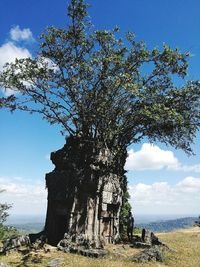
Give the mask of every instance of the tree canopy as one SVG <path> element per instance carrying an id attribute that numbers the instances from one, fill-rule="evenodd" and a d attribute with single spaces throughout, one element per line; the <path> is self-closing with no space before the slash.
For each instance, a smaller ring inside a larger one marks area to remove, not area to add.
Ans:
<path id="1" fill-rule="evenodd" d="M 111 30 L 96 30 L 89 21 L 87 12 L 88 7 L 84 0 L 72 0 L 68 7 L 68 16 L 71 22 L 66 29 L 50 27 L 41 35 L 40 49 L 36 58 L 16 59 L 15 63 L 6 64 L 0 76 L 0 87 L 13 89 L 13 95 L 5 96 L 0 99 L 0 107 L 9 108 L 12 112 L 16 109 L 33 113 L 38 113 L 51 124 L 57 123 L 62 126 L 62 132 L 94 139 L 103 142 L 109 147 L 116 145 L 127 146 L 132 143 L 140 141 L 143 137 L 148 137 L 152 142 L 160 141 L 191 153 L 191 143 L 200 124 L 200 81 L 186 81 L 185 78 L 187 73 L 189 53 L 182 53 L 177 49 L 173 49 L 166 45 L 160 50 L 158 48 L 148 49 L 144 42 L 137 41 L 133 33 L 129 32 L 121 40 L 118 27 Z"/>

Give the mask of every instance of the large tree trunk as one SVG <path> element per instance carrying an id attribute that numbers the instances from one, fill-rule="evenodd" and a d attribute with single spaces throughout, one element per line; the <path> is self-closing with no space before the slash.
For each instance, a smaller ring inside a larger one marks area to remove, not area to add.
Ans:
<path id="1" fill-rule="evenodd" d="M 55 152 L 51 153 L 51 159 L 55 166 L 55 170 L 46 175 L 46 183 L 48 191 L 48 205 L 46 219 L 45 230 L 49 244 L 56 245 L 62 239 L 65 233 L 75 236 L 83 234 L 87 240 L 93 241 L 97 248 L 101 242 L 110 243 L 119 238 L 119 215 L 122 202 L 124 178 L 124 169 L 123 169 L 126 157 L 126 149 L 113 149 L 112 151 L 101 144 L 93 141 L 95 140 L 83 140 L 83 138 L 73 137 L 69 137 L 66 142 L 65 146 L 61 149 Z"/>

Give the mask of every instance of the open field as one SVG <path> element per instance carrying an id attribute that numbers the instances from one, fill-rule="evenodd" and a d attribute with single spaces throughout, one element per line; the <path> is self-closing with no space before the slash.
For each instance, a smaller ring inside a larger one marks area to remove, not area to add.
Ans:
<path id="1" fill-rule="evenodd" d="M 64 258 L 64 264 L 58 266 L 63 267 L 65 266 L 70 267 L 132 267 L 130 266 L 157 267 L 165 266 L 174 267 L 200 267 L 200 228 L 196 227 L 194 228 L 180 230 L 168 233 L 162 233 L 158 234 L 159 238 L 171 248 L 175 252 L 166 253 L 163 257 L 163 262 L 159 263 L 154 262 L 143 264 L 139 264 L 131 262 L 129 257 L 139 252 L 139 250 L 130 248 L 126 245 L 124 251 L 123 255 L 120 253 L 114 257 L 109 256 L 104 259 L 94 259 L 76 255 L 56 251 L 55 249 L 50 252 L 46 253 L 42 252 L 36 253 L 33 252 L 29 257 L 24 256 L 18 253 L 12 253 L 7 256 L 0 256 L 0 262 L 6 263 L 12 267 L 45 267 L 48 261 L 55 258 Z M 110 251 L 113 251 L 113 249 L 122 250 L 122 245 L 113 246 L 113 245 L 106 248 Z"/>

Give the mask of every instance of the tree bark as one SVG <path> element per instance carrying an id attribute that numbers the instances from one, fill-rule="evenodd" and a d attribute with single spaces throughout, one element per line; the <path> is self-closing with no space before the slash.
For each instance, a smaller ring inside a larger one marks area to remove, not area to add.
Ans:
<path id="1" fill-rule="evenodd" d="M 56 245 L 63 237 L 65 233 L 72 235 L 76 238 L 79 234 L 84 235 L 87 240 L 91 240 L 95 245 L 95 247 L 99 247 L 103 243 L 108 243 L 115 242 L 119 237 L 119 217 L 120 209 L 122 204 L 123 188 L 125 176 L 124 166 L 126 158 L 126 149 L 122 149 L 116 148 L 111 150 L 105 147 L 102 143 L 98 143 L 93 140 L 85 140 L 79 137 L 69 137 L 66 142 L 63 148 L 55 152 L 51 153 L 51 159 L 56 168 L 50 173 L 46 174 L 46 184 L 48 191 L 48 203 L 45 227 L 45 231 L 49 245 Z"/>

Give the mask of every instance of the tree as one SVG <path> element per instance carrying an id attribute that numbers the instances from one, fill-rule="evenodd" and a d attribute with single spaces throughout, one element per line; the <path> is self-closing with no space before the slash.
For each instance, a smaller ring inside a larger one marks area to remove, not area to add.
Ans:
<path id="1" fill-rule="evenodd" d="M 61 124 L 63 134 L 69 134 L 68 142 L 63 149 L 56 154 L 52 154 L 52 158 L 57 170 L 65 165 L 59 158 L 70 154 L 76 163 L 76 168 L 71 164 L 68 168 L 77 169 L 73 176 L 78 178 L 68 182 L 73 189 L 69 194 L 74 195 L 77 190 L 82 190 L 82 176 L 86 181 L 86 177 L 108 177 L 110 173 L 117 176 L 122 192 L 127 191 L 124 167 L 127 154 L 126 150 L 130 144 L 140 142 L 145 136 L 152 142 L 159 141 L 181 149 L 190 154 L 192 153 L 191 146 L 200 123 L 199 99 L 200 95 L 200 81 L 186 81 L 188 53 L 180 53 L 178 49 L 173 49 L 166 45 L 160 50 L 156 48 L 148 50 L 144 42 L 137 42 L 133 33 L 128 31 L 123 41 L 118 35 L 119 29 L 107 30 L 96 30 L 91 26 L 87 12 L 87 5 L 84 0 L 72 0 L 68 8 L 68 15 L 70 23 L 67 29 L 49 27 L 41 37 L 40 50 L 37 57 L 17 60 L 13 63 L 6 64 L 0 76 L 0 86 L 6 89 L 12 87 L 13 95 L 1 98 L 0 107 L 12 110 L 20 110 L 32 113 L 38 113 L 51 124 Z M 47 186 L 50 193 L 53 178 L 47 177 Z M 95 203 L 93 196 L 98 190 L 97 185 L 93 192 L 88 193 Z M 175 80 L 178 76 L 183 85 L 178 86 Z M 72 151 L 74 146 L 76 158 L 65 150 Z M 65 224 L 65 229 L 75 231 L 72 226 L 66 228 Z M 70 215 L 75 204 L 71 204 Z M 68 215 L 68 224 L 70 225 L 71 219 Z M 120 189 L 114 193 L 120 195 Z M 87 197 L 83 202 L 90 202 Z M 80 211 L 76 212 L 78 220 Z M 84 166 L 79 163 L 84 161 Z M 53 206 L 48 208 L 53 211 Z M 84 222 L 88 220 L 86 215 Z M 51 233 L 54 230 L 46 230 Z M 94 183 L 99 184 L 96 179 Z"/>
<path id="2" fill-rule="evenodd" d="M 9 216 L 8 211 L 11 207 L 11 205 L 6 203 L 0 203 L 0 238 L 5 238 L 3 237 L 7 236 L 8 232 L 10 229 L 2 224 L 6 223 L 5 222 L 8 216 Z M 4 192 L 4 190 L 0 190 L 0 193 Z"/>
<path id="3" fill-rule="evenodd" d="M 6 203 L 0 203 L 0 225 L 1 227 L 6 220 L 8 216 L 9 216 L 8 211 L 11 207 L 11 205 Z M 1 193 L 5 190 L 0 190 L 0 194 Z"/>
<path id="4" fill-rule="evenodd" d="M 123 195 L 122 202 L 122 206 L 120 212 L 120 213 L 119 230 L 122 237 L 126 236 L 127 232 L 127 220 L 129 213 L 131 210 L 131 206 L 129 202 L 130 196 L 128 192 L 129 191 L 125 191 Z"/>
<path id="5" fill-rule="evenodd" d="M 6 203 L 2 204 L 1 202 L 0 205 L 0 225 L 2 225 L 6 220 L 9 215 L 7 211 L 8 211 L 8 208 L 9 210 L 11 206 Z"/>

